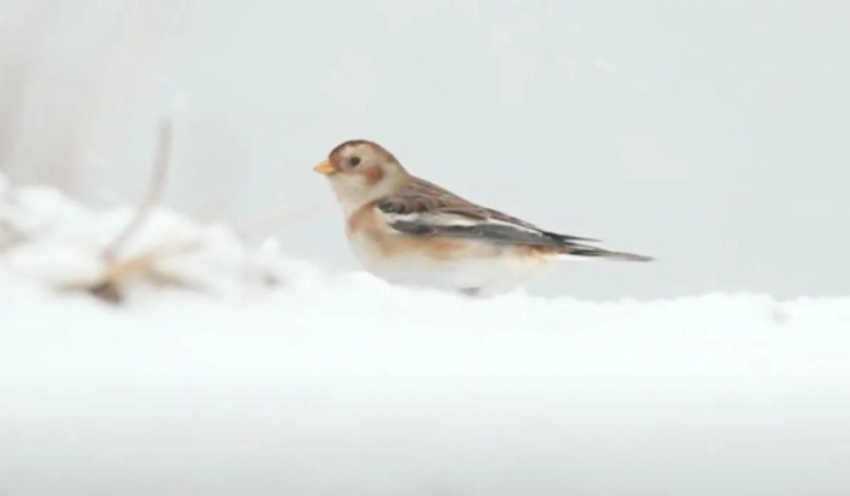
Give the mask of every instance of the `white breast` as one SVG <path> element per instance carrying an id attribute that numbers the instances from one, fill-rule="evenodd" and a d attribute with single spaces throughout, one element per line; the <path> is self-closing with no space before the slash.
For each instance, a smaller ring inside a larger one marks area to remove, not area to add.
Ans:
<path id="1" fill-rule="evenodd" d="M 420 286 L 459 291 L 478 289 L 480 296 L 491 296 L 511 291 L 535 276 L 546 264 L 545 260 L 533 257 L 519 256 L 517 252 L 509 247 L 495 249 L 491 246 L 485 246 L 473 241 L 469 241 L 469 249 L 455 257 L 446 259 L 432 257 L 421 251 L 408 250 L 404 252 L 386 256 L 375 239 L 364 233 L 359 232 L 349 235 L 349 242 L 355 256 L 368 272 L 393 284 Z M 407 236 L 400 234 L 392 234 L 398 236 Z"/>

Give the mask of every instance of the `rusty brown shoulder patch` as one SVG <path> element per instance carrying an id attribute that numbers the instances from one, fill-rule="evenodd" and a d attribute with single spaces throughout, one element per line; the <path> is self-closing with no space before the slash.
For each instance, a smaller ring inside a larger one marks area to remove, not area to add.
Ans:
<path id="1" fill-rule="evenodd" d="M 376 230 L 378 220 L 374 210 L 374 204 L 370 203 L 360 208 L 350 215 L 346 223 L 349 233 L 354 234 L 363 231 L 369 231 Z"/>
<path id="2" fill-rule="evenodd" d="M 392 257 L 408 254 L 417 254 L 428 258 L 439 259 L 450 259 L 465 251 L 469 250 L 476 243 L 465 240 L 446 237 L 424 237 L 412 236 L 393 230 L 384 222 L 376 207 L 377 202 L 373 202 L 362 207 L 352 214 L 347 221 L 347 228 L 350 235 L 364 236 L 372 241 L 383 256 Z"/>

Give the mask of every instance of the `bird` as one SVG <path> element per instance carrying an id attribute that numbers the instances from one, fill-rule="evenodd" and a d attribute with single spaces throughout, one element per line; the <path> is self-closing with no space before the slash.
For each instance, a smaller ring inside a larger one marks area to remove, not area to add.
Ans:
<path id="1" fill-rule="evenodd" d="M 366 271 L 392 285 L 435 289 L 472 297 L 486 299 L 512 292 L 525 285 L 554 262 L 560 260 L 615 260 L 639 262 L 655 261 L 653 257 L 618 251 L 611 251 L 590 245 L 600 240 L 553 232 L 497 210 L 470 201 L 440 186 L 410 173 L 394 155 L 377 142 L 365 139 L 350 139 L 335 146 L 324 160 L 313 167 L 314 171 L 326 177 L 345 217 L 345 235 L 352 253 Z"/>

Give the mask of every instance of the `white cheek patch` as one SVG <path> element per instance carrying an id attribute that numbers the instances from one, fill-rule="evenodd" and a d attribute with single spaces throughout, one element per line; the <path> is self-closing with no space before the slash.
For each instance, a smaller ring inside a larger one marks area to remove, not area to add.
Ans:
<path id="1" fill-rule="evenodd" d="M 331 178 L 331 186 L 336 196 L 342 205 L 345 212 L 349 215 L 355 212 L 360 208 L 369 203 L 387 195 L 393 187 L 392 182 L 385 180 L 376 185 L 368 183 L 368 178 L 361 174 L 351 174 L 341 173 Z"/>

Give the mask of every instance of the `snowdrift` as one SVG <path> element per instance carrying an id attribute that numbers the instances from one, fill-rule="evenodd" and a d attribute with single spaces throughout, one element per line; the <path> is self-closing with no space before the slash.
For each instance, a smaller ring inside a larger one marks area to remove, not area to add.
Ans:
<path id="1" fill-rule="evenodd" d="M 339 274 L 280 254 L 272 242 L 252 248 L 225 226 L 202 226 L 171 211 L 156 210 L 115 262 L 102 255 L 133 215 L 132 208 L 98 212 L 69 201 L 53 189 L 11 187 L 0 179 L 0 494 L 243 495 L 554 494 L 821 495 L 850 492 L 850 297 L 778 301 L 763 295 L 717 294 L 666 301 L 591 302 L 567 298 L 534 298 L 520 292 L 485 301 L 389 286 L 365 274 Z M 106 274 L 116 274 L 113 299 L 97 291 Z"/>

